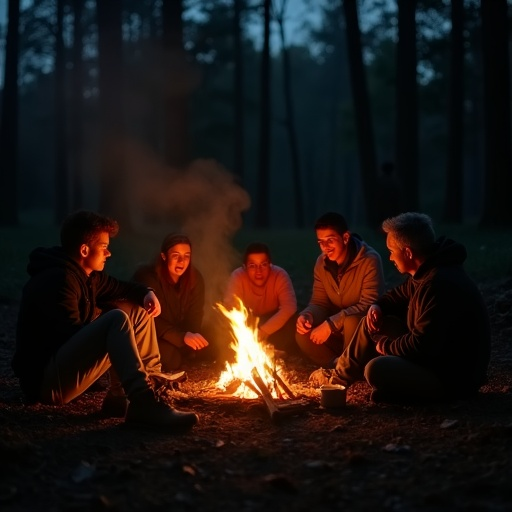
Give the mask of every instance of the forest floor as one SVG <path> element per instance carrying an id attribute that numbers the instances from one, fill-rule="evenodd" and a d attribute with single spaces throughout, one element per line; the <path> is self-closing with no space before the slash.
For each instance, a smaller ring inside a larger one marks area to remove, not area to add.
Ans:
<path id="1" fill-rule="evenodd" d="M 177 408 L 195 410 L 201 421 L 189 433 L 176 435 L 127 428 L 121 419 L 103 419 L 98 412 L 105 390 L 99 385 L 64 407 L 25 405 L 10 368 L 18 303 L 0 302 L 0 509 L 4 512 L 168 511 L 309 511 L 313 510 L 453 512 L 510 511 L 512 507 L 512 336 L 512 280 L 479 283 L 492 316 L 493 340 L 489 382 L 474 399 L 443 404 L 407 406 L 376 404 L 369 401 L 370 389 L 366 383 L 357 383 L 348 390 L 346 407 L 330 410 L 321 407 L 318 390 L 311 388 L 306 380 L 314 367 L 299 358 L 284 359 L 281 375 L 296 397 L 297 409 L 276 419 L 261 399 L 244 399 L 221 394 L 215 386 L 223 366 L 198 364 L 186 368 L 188 378 L 175 393 L 174 401 Z"/>

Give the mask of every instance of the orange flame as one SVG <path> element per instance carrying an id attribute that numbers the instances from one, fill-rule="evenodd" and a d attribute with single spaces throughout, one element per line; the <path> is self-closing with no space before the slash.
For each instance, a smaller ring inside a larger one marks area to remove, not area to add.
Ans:
<path id="1" fill-rule="evenodd" d="M 274 368 L 274 362 L 272 357 L 259 342 L 257 328 L 251 328 L 247 321 L 250 314 L 240 298 L 234 297 L 239 304 L 230 310 L 218 302 L 217 306 L 230 322 L 232 340 L 229 346 L 235 351 L 235 363 L 227 362 L 225 369 L 221 374 L 216 384 L 218 388 L 225 390 L 231 383 L 241 381 L 233 395 L 245 398 L 257 398 L 258 395 L 244 383 L 248 382 L 254 383 L 251 373 L 255 367 L 272 394 L 275 398 L 278 394 L 268 384 L 274 379 L 268 369 Z"/>

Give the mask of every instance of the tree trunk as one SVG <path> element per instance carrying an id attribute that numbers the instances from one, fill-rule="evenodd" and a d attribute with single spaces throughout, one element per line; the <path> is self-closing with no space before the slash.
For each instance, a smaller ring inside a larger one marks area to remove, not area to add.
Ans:
<path id="1" fill-rule="evenodd" d="M 57 14 L 56 18 L 57 22 L 55 44 L 55 145 L 55 163 L 56 167 L 55 180 L 55 221 L 58 226 L 69 213 L 69 181 L 67 161 L 66 119 L 65 52 L 63 32 L 64 0 L 57 0 Z"/>
<path id="2" fill-rule="evenodd" d="M 8 20 L 5 57 L 4 88 L 3 87 L 0 127 L 0 153 L 2 160 L 0 167 L 0 225 L 13 226 L 18 224 L 17 178 L 18 170 L 18 117 L 19 113 L 18 104 L 18 63 L 19 33 L 19 0 L 8 0 Z"/>
<path id="3" fill-rule="evenodd" d="M 163 31 L 164 107 L 165 116 L 164 125 L 165 162 L 176 168 L 184 168 L 189 162 L 189 134 L 188 117 L 189 75 L 191 71 L 188 64 L 186 53 L 183 47 L 183 0 L 163 1 L 162 8 Z"/>
<path id="4" fill-rule="evenodd" d="M 124 148 L 123 90 L 122 20 L 121 3 L 117 0 L 97 0 L 98 36 L 100 107 L 101 138 L 100 157 L 101 188 L 100 193 L 100 209 L 103 214 L 107 214 L 116 218 L 120 224 L 129 229 L 130 225 L 129 204 L 126 192 L 127 182 Z"/>
<path id="5" fill-rule="evenodd" d="M 464 113 L 464 37 L 463 33 L 464 29 L 464 0 L 451 0 L 451 20 L 452 24 L 451 33 L 450 64 L 451 79 L 449 93 L 449 121 L 448 158 L 446 174 L 446 184 L 444 214 L 444 221 L 451 223 L 461 223 L 463 219 L 463 198 L 464 184 L 463 151 Z"/>
<path id="6" fill-rule="evenodd" d="M 304 211 L 304 204 L 302 196 L 302 180 L 295 121 L 295 114 L 292 89 L 291 84 L 291 69 L 289 52 L 286 45 L 286 41 L 284 29 L 284 14 L 286 2 L 287 1 L 283 0 L 281 11 L 277 17 L 277 20 L 279 28 L 282 51 L 283 79 L 283 93 L 285 105 L 285 124 L 287 131 L 292 167 L 292 176 L 293 194 L 295 209 L 295 215 L 296 227 L 301 228 L 305 228 Z"/>
<path id="7" fill-rule="evenodd" d="M 233 26 L 234 40 L 234 106 L 235 118 L 234 167 L 235 173 L 239 178 L 242 183 L 245 172 L 244 155 L 245 151 L 244 106 L 244 79 L 243 81 L 244 67 L 241 20 L 241 16 L 244 6 L 244 0 L 234 0 L 234 22 Z"/>
<path id="8" fill-rule="evenodd" d="M 510 98 L 509 56 L 507 0 L 481 0 L 482 35 L 484 75 L 484 119 L 485 133 L 484 160 L 486 180 L 484 206 L 481 224 L 485 226 L 501 226 L 510 227 L 512 223 L 512 165 L 511 142 Z"/>
<path id="9" fill-rule="evenodd" d="M 74 36 L 73 41 L 72 55 L 73 65 L 72 77 L 71 108 L 70 146 L 72 159 L 71 171 L 72 191 L 72 209 L 76 210 L 82 208 L 84 204 L 83 189 L 83 169 L 82 165 L 83 151 L 83 127 L 84 123 L 83 116 L 83 48 L 83 31 L 82 22 L 83 0 L 73 0 L 73 13 L 74 19 L 73 32 Z"/>
<path id="10" fill-rule="evenodd" d="M 264 0 L 264 37 L 262 55 L 261 75 L 260 82 L 260 141 L 259 164 L 258 197 L 256 216 L 256 223 L 257 227 L 265 228 L 269 226 L 269 188 L 270 144 L 271 136 L 270 113 L 271 107 L 270 100 L 271 96 L 270 89 L 270 14 L 271 0 Z"/>
<path id="11" fill-rule="evenodd" d="M 396 142 L 395 155 L 397 174 L 399 179 L 403 185 L 403 206 L 406 211 L 416 211 L 419 207 L 418 135 L 418 99 L 416 69 L 417 62 L 416 51 L 416 26 L 415 17 L 417 0 L 398 0 L 398 26 L 396 96 Z"/>
<path id="12" fill-rule="evenodd" d="M 365 203 L 366 221 L 374 227 L 378 222 L 375 206 L 375 190 L 374 186 L 377 176 L 377 162 L 373 126 L 367 85 L 362 55 L 361 37 L 358 17 L 356 0 L 344 0 L 343 5 L 346 23 L 347 46 L 352 94 L 354 105 L 360 167 L 360 172 Z"/>

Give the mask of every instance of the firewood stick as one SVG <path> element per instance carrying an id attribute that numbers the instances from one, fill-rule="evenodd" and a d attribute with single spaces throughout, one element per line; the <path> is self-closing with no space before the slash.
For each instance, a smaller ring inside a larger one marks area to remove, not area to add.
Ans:
<path id="1" fill-rule="evenodd" d="M 266 366 L 266 370 L 270 373 L 271 373 L 273 377 L 277 382 L 279 386 L 281 386 L 290 399 L 295 399 L 296 397 L 284 381 L 279 375 L 275 369 L 273 369 L 269 368 L 267 364 Z"/>
<path id="2" fill-rule="evenodd" d="M 262 379 L 256 367 L 253 367 L 251 374 L 254 382 L 260 391 L 271 418 L 272 420 L 279 419 L 281 413 L 270 392 L 265 384 Z"/>
<path id="3" fill-rule="evenodd" d="M 257 395 L 260 397 L 262 397 L 262 393 L 261 392 L 252 382 L 248 380 L 244 380 L 244 385 L 245 385 L 250 389 Z"/>

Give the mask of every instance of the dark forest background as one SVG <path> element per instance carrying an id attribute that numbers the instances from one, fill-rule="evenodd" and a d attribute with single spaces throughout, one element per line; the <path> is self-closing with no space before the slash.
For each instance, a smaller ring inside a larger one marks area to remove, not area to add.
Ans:
<path id="1" fill-rule="evenodd" d="M 35 0 L 31 2 L 7 0 L 7 21 L 0 29 L 5 54 L 0 107 L 0 225 L 16 226 L 24 222 L 26 212 L 37 212 L 39 220 L 58 224 L 66 214 L 79 208 L 95 209 L 115 216 L 125 228 L 135 230 L 169 223 L 182 224 L 192 216 L 200 223 L 217 217 L 226 230 L 236 230 L 242 223 L 259 228 L 309 228 L 316 217 L 328 209 L 343 212 L 352 223 L 377 226 L 384 216 L 406 210 L 421 210 L 446 223 L 512 227 L 512 168 L 510 103 L 510 8 L 507 0 L 303 0 L 318 14 L 318 25 L 290 0 Z M 291 19 L 304 36 L 299 43 L 284 30 Z"/>

